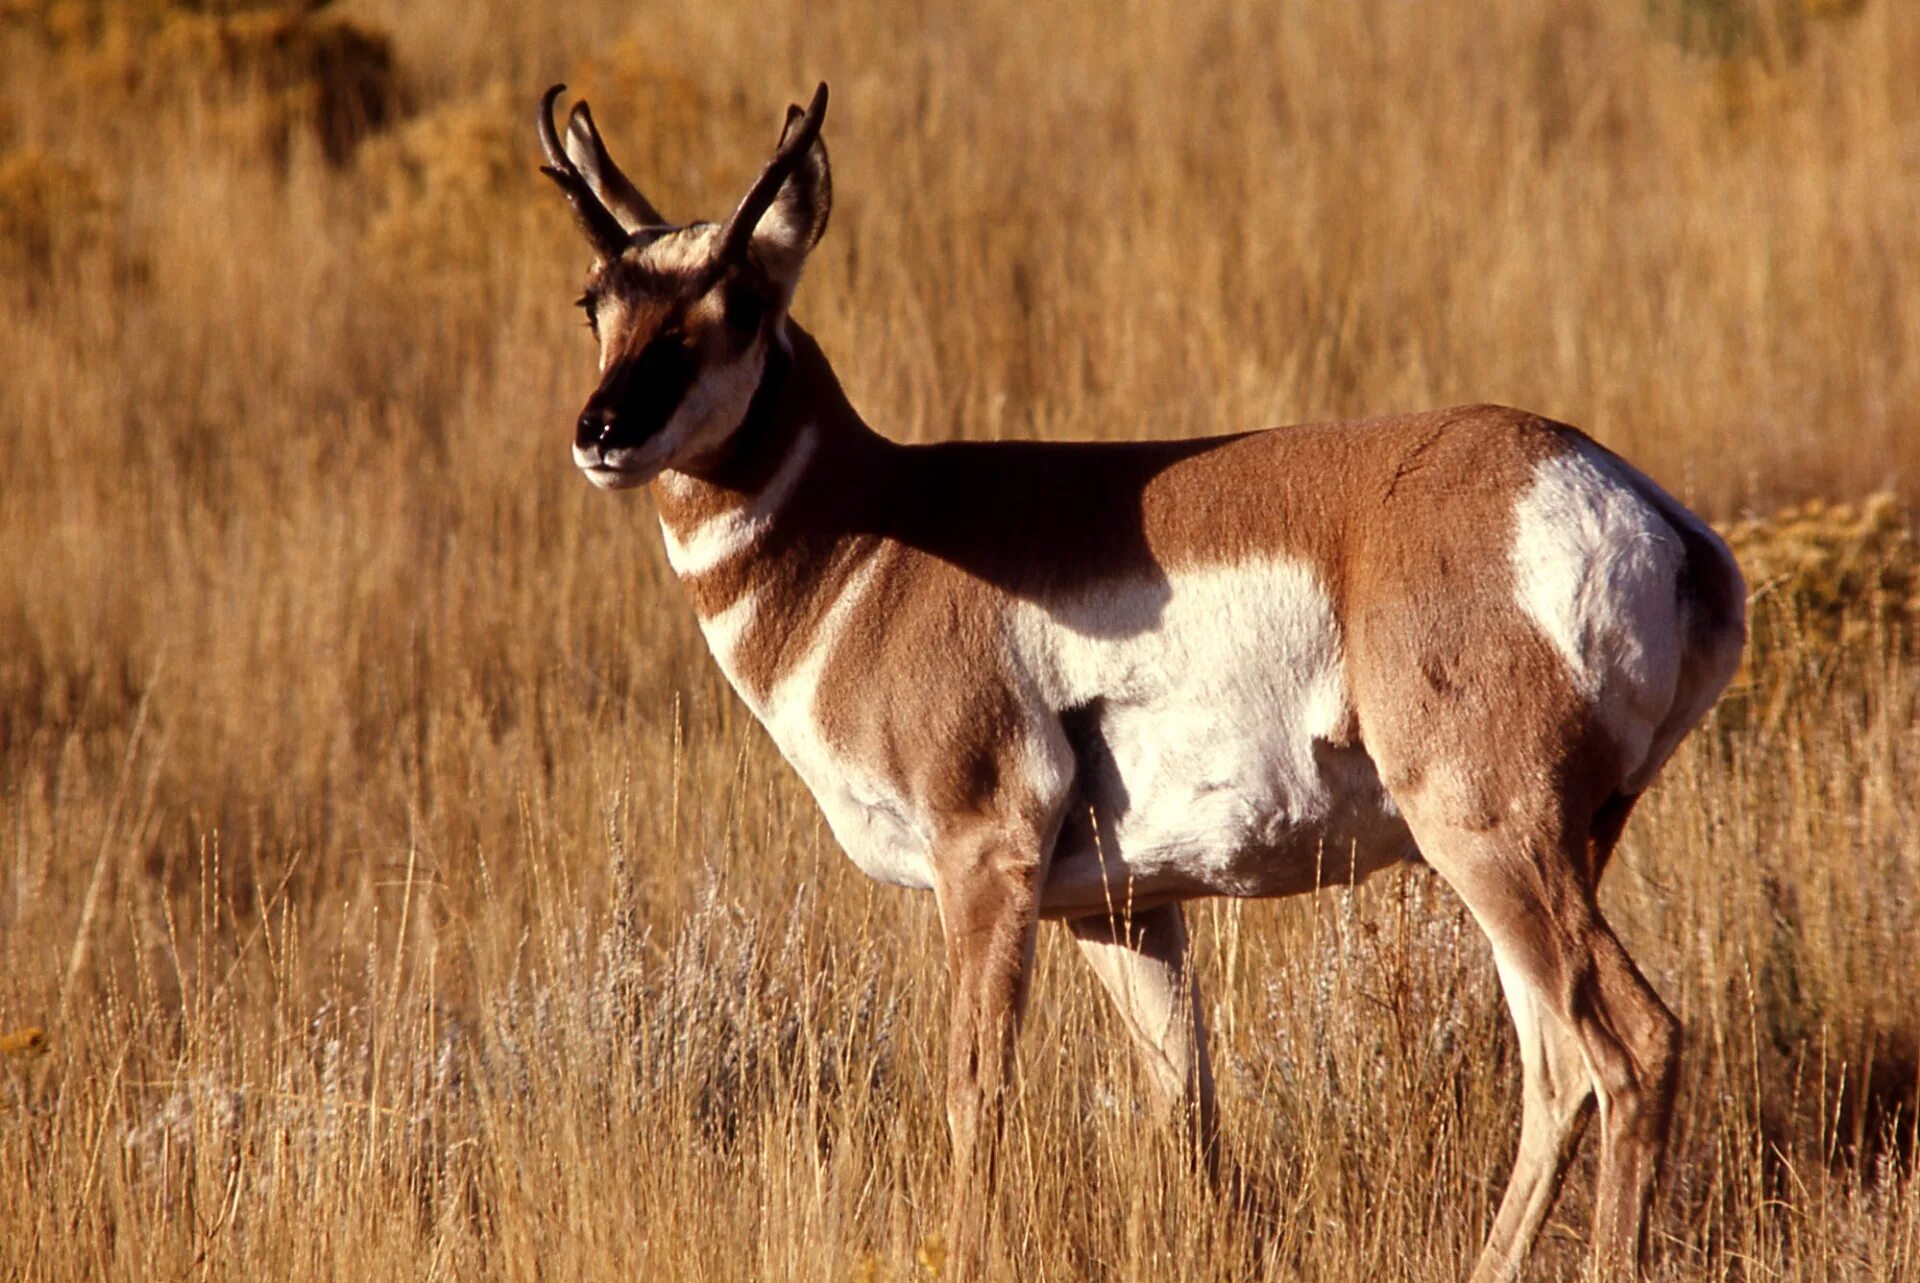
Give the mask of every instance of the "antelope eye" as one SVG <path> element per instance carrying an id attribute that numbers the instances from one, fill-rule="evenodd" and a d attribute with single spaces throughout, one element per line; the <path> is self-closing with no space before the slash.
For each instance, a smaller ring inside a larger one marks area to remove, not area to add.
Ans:
<path id="1" fill-rule="evenodd" d="M 587 326 L 597 334 L 597 299 L 591 294 L 584 294 L 575 301 L 575 305 L 585 312 Z"/>

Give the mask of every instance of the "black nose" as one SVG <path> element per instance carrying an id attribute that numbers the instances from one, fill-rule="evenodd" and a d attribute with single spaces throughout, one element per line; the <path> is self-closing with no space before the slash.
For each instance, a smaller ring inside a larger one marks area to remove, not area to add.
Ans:
<path id="1" fill-rule="evenodd" d="M 576 445 L 583 448 L 605 444 L 614 431 L 615 415 L 611 409 L 600 405 L 589 404 L 579 417 L 576 427 Z"/>

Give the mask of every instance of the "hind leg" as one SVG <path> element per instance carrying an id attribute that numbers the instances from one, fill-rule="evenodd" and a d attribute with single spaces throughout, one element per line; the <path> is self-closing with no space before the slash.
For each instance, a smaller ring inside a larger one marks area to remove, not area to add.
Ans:
<path id="1" fill-rule="evenodd" d="M 1101 913 L 1068 922 L 1083 955 L 1110 995 L 1127 1027 L 1153 1088 L 1161 1116 L 1176 1123 L 1209 1176 L 1216 1171 L 1217 1149 L 1213 1079 L 1208 1059 L 1204 1021 L 1199 1008 L 1197 986 L 1186 965 L 1187 936 L 1180 904 L 1171 903 L 1133 913 L 1126 921 Z"/>
<path id="2" fill-rule="evenodd" d="M 1539 991 L 1530 971 L 1495 945 L 1495 962 L 1520 1047 L 1523 1071 L 1523 1125 L 1514 1168 L 1485 1250 L 1478 1279 L 1498 1278 L 1517 1270 L 1551 1210 L 1592 1113 L 1595 1091 L 1578 1031 L 1562 1021 L 1549 997 Z M 1590 826 L 1586 881 L 1596 884 L 1617 844 L 1637 796 L 1617 793 L 1600 806 Z"/>
<path id="3" fill-rule="evenodd" d="M 1554 1204 L 1592 1112 L 1594 1094 L 1579 1037 L 1554 1012 L 1524 968 L 1513 965 L 1496 950 L 1495 961 L 1519 1043 L 1523 1072 L 1523 1118 L 1518 1148 L 1508 1185 L 1474 1277 L 1474 1283 L 1491 1283 L 1515 1277 Z"/>
<path id="4" fill-rule="evenodd" d="M 1416 803 L 1408 815 L 1424 855 L 1461 896 L 1491 941 L 1520 1039 L 1527 1085 L 1521 1148 L 1492 1234 L 1473 1275 L 1477 1283 L 1512 1278 L 1532 1245 L 1577 1143 L 1587 1097 L 1577 1072 L 1582 1064 L 1598 1102 L 1602 1146 L 1593 1237 L 1595 1261 L 1603 1277 L 1637 1270 L 1653 1184 L 1666 1141 L 1677 1082 L 1680 1042 L 1679 1024 L 1647 983 L 1601 914 L 1586 875 L 1592 817 L 1581 814 L 1570 832 L 1562 800 L 1545 797 L 1511 809 L 1494 824 L 1463 825 Z"/>

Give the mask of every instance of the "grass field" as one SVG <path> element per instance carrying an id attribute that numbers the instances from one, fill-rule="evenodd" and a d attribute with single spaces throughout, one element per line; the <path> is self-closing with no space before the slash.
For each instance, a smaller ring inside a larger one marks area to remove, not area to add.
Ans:
<path id="1" fill-rule="evenodd" d="M 0 7 L 0 1277 L 35 1279 L 919 1279 L 940 1273 L 945 1166 L 942 961 L 931 902 L 864 883 L 707 657 L 663 559 L 647 499 L 591 492 L 568 461 L 569 424 L 594 375 L 573 307 L 585 254 L 535 167 L 532 104 L 555 79 L 589 97 L 616 153 L 670 217 L 720 217 L 765 159 L 786 102 L 830 79 L 837 209 L 796 306 L 872 423 L 895 436 L 1172 436 L 1474 400 L 1503 400 L 1580 423 L 1735 533 L 1756 594 L 1750 667 L 1633 820 L 1603 900 L 1689 1035 L 1682 1102 L 1654 1222 L 1660 1279 L 1920 1280 L 1920 647 L 1920 567 L 1907 508 L 1920 480 L 1920 12 L 1898 0 L 1346 2 L 767 6 L 351 0 L 304 17 L 143 0 Z M 1462 1278 L 1492 1215 L 1518 1131 L 1518 1062 L 1484 941 L 1433 876 L 1415 868 L 1296 903 L 1208 903 L 1193 914 L 1238 1201 L 1215 1200 L 1144 1120 L 1123 1031 L 1062 937 L 1043 931 L 1006 1199 L 1005 1278 L 1415 1280 Z M 1544 1242 L 1537 1277 L 1579 1275 L 1591 1171 L 1577 1169 Z"/>

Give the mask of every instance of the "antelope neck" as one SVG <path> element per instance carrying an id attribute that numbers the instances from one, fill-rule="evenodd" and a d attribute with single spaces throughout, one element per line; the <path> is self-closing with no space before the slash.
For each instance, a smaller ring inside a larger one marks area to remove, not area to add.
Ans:
<path id="1" fill-rule="evenodd" d="M 834 532 L 860 529 L 855 513 L 876 497 L 875 471 L 889 444 L 866 427 L 848 402 L 823 354 L 805 333 L 789 322 L 790 345 L 771 344 L 765 369 L 740 425 L 719 452 L 691 467 L 662 473 L 652 487 L 672 566 L 691 592 L 703 616 L 766 578 L 784 580 L 787 593 L 811 581 L 814 566 L 837 558 L 840 540 Z"/>

